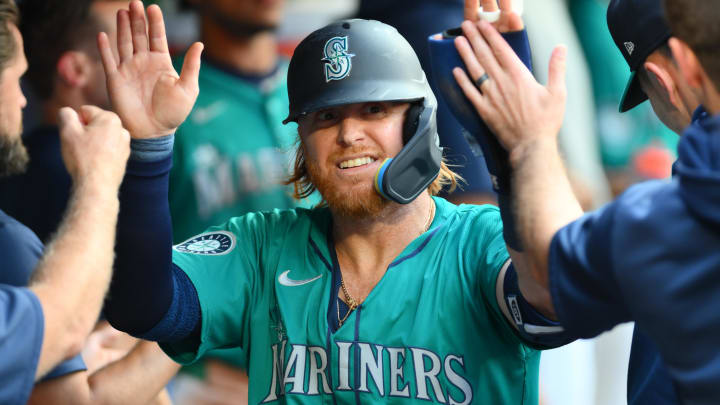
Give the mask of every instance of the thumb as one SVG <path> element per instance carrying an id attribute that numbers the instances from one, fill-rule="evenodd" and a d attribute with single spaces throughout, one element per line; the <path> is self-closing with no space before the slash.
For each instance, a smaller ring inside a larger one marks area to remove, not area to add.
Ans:
<path id="1" fill-rule="evenodd" d="M 59 110 L 58 116 L 60 131 L 62 133 L 70 132 L 73 133 L 80 133 L 83 129 L 83 125 L 77 112 L 73 109 L 69 107 L 64 107 Z"/>
<path id="2" fill-rule="evenodd" d="M 201 56 L 204 46 L 201 42 L 196 42 L 188 50 L 185 57 L 179 80 L 182 87 L 187 91 L 196 92 L 198 88 L 198 78 L 201 65 Z"/>
<path id="3" fill-rule="evenodd" d="M 97 118 L 103 114 L 104 110 L 98 107 L 90 105 L 85 105 L 80 108 L 79 114 L 82 120 L 85 125 L 89 125 L 93 123 Z"/>
<path id="4" fill-rule="evenodd" d="M 567 49 L 565 45 L 558 45 L 553 52 L 549 64 L 548 88 L 552 93 L 559 94 L 566 94 L 566 71 Z"/>

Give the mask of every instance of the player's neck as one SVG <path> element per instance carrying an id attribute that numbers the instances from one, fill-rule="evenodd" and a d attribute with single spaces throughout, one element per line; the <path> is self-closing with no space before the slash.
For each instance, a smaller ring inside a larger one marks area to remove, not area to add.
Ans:
<path id="1" fill-rule="evenodd" d="M 406 205 L 392 204 L 379 215 L 372 218 L 362 219 L 333 216 L 333 237 L 338 260 L 347 286 L 351 293 L 355 292 L 359 298 L 364 298 L 384 274 L 388 266 L 410 243 L 424 232 L 429 224 L 430 216 L 434 214 L 434 203 L 428 193 L 424 193 L 413 202 Z"/>
<path id="2" fill-rule="evenodd" d="M 265 74 L 270 72 L 276 67 L 278 56 L 276 38 L 272 32 L 265 32 L 256 34 L 244 39 L 239 39 L 223 31 L 220 27 L 210 24 L 203 24 L 202 31 L 202 40 L 205 45 L 204 54 L 209 58 L 230 67 L 234 68 L 243 73 L 254 74 Z"/>

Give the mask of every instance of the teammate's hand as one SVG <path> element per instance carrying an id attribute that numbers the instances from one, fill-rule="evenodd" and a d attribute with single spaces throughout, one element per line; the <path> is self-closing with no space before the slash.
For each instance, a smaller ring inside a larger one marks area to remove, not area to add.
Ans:
<path id="1" fill-rule="evenodd" d="M 513 163 L 513 151 L 524 142 L 540 138 L 555 139 L 563 121 L 566 97 L 565 74 L 566 48 L 562 46 L 556 47 L 550 61 L 548 86 L 539 84 L 495 28 L 485 21 L 474 23 L 467 21 L 462 26 L 465 35 L 456 39 L 456 46 L 468 70 L 470 77 L 460 68 L 454 68 L 453 73 L 463 91 L 480 115 L 510 154 Z M 486 72 L 489 78 L 481 83 L 479 91 L 475 84 Z"/>
<path id="2" fill-rule="evenodd" d="M 86 365 L 88 375 L 92 375 L 96 371 L 126 356 L 134 347 L 137 344 L 138 340 L 127 334 L 115 329 L 106 321 L 100 321 L 86 341 L 82 351 L 82 357 Z"/>
<path id="3" fill-rule="evenodd" d="M 465 0 L 464 19 L 473 22 L 478 22 L 481 18 L 479 12 L 479 6 L 482 6 L 483 12 L 493 12 L 500 11 L 498 20 L 491 24 L 501 33 L 520 31 L 524 29 L 524 24 L 521 16 L 516 13 L 513 8 L 513 0 Z"/>
<path id="4" fill-rule="evenodd" d="M 98 44 L 107 79 L 108 92 L 114 109 L 133 138 L 152 138 L 170 134 L 182 123 L 190 112 L 199 93 L 198 80 L 200 65 L 200 57 L 203 47 L 202 43 L 196 43 L 188 50 L 180 76 L 174 71 L 169 52 L 162 13 L 158 5 L 151 5 L 147 10 L 147 32 L 145 13 L 142 1 L 131 1 L 129 10 L 120 10 L 117 15 L 117 45 L 120 61 L 116 62 L 106 34 L 101 32 L 98 37 Z"/>
<path id="5" fill-rule="evenodd" d="M 130 138 L 128 131 L 123 128 L 121 121 L 116 114 L 93 106 L 82 106 L 78 112 L 68 107 L 62 108 L 59 113 L 61 148 L 62 156 L 68 171 L 76 185 L 89 181 L 97 186 L 106 187 L 116 193 L 124 175 L 126 163 L 130 152 L 129 142 Z"/>

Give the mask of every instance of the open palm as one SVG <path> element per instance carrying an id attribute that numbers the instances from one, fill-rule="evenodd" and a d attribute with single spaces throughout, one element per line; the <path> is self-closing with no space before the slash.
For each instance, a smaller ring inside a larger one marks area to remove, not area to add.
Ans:
<path id="1" fill-rule="evenodd" d="M 115 59 L 106 35 L 101 32 L 98 42 L 107 79 L 108 92 L 113 108 L 133 138 L 151 138 L 170 134 L 182 123 L 191 111 L 199 92 L 198 81 L 202 44 L 196 43 L 187 52 L 181 75 L 174 70 L 169 53 L 161 9 L 154 5 L 147 8 L 147 22 L 149 27 L 146 32 L 145 12 L 141 1 L 132 1 L 129 10 L 118 11 L 117 22 L 119 64 Z"/>

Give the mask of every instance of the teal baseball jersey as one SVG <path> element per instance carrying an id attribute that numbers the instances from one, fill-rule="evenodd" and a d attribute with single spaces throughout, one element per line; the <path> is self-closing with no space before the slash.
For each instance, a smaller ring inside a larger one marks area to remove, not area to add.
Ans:
<path id="1" fill-rule="evenodd" d="M 415 238 L 389 266 L 385 274 L 363 302 L 337 330 L 333 329 L 340 271 L 332 242 L 330 213 L 328 208 L 281 210 L 240 216 L 174 247 L 173 262 L 188 274 L 198 293 L 202 315 L 201 339 L 198 345 L 162 344 L 163 348 L 178 362 L 191 363 L 209 350 L 221 347 L 243 347 L 250 377 L 249 403 L 384 403 L 399 404 L 427 402 L 454 404 L 537 404 L 539 352 L 526 346 L 515 334 L 499 308 L 496 296 L 496 283 L 499 272 L 510 260 L 503 239 L 499 211 L 493 206 L 457 206 L 435 197 L 436 215 L 428 231 Z"/>

